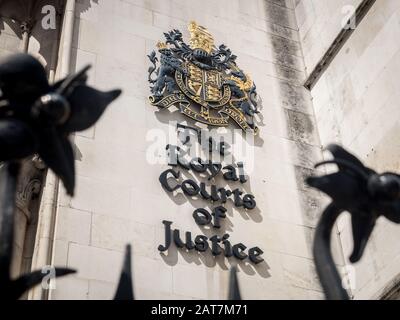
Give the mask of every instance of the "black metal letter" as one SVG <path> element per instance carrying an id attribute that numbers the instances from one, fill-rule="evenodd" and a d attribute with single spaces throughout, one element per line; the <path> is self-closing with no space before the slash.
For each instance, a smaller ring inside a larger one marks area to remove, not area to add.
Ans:
<path id="1" fill-rule="evenodd" d="M 158 248 L 159 251 L 163 252 L 167 251 L 171 243 L 171 228 L 172 222 L 163 220 L 165 221 L 161 222 L 165 225 L 165 246 L 159 245 Z"/>
<path id="2" fill-rule="evenodd" d="M 218 206 L 213 210 L 214 222 L 213 224 L 214 228 L 219 228 L 221 227 L 220 223 L 220 219 L 222 218 L 226 218 L 226 215 L 227 209 L 222 206 Z"/>
<path id="3" fill-rule="evenodd" d="M 233 190 L 234 198 L 234 203 L 236 207 L 241 207 L 243 204 L 243 200 L 242 202 L 241 195 L 244 193 L 238 189 L 234 189 L 236 190 Z"/>
<path id="4" fill-rule="evenodd" d="M 195 221 L 198 225 L 206 225 L 210 224 L 212 220 L 212 216 L 211 215 L 206 209 L 200 208 L 198 209 L 196 209 L 193 214 L 193 217 Z"/>
<path id="5" fill-rule="evenodd" d="M 245 174 L 244 170 L 244 166 L 243 162 L 238 162 L 237 164 L 239 171 L 240 182 L 242 183 L 242 184 L 247 182 L 247 176 Z"/>
<path id="6" fill-rule="evenodd" d="M 210 172 L 210 177 L 207 179 L 209 180 L 213 179 L 215 177 L 221 172 L 222 168 L 222 164 L 220 163 L 214 163 L 210 161 L 208 165 L 208 168 Z"/>
<path id="7" fill-rule="evenodd" d="M 249 258 L 253 263 L 258 264 L 264 261 L 264 259 L 260 257 L 264 252 L 258 247 L 254 247 L 254 248 L 249 249 Z"/>
<path id="8" fill-rule="evenodd" d="M 211 195 L 207 192 L 205 183 L 203 182 L 201 182 L 200 187 L 200 193 L 203 198 L 203 199 L 207 200 L 211 198 Z"/>
<path id="9" fill-rule="evenodd" d="M 191 250 L 195 248 L 195 246 L 192 240 L 192 237 L 191 232 L 186 232 L 186 248 L 189 250 Z"/>
<path id="10" fill-rule="evenodd" d="M 223 174 L 224 179 L 228 181 L 238 181 L 239 179 L 236 172 L 236 168 L 234 166 L 230 165 L 223 167 L 223 170 L 227 170 L 228 171 Z"/>
<path id="11" fill-rule="evenodd" d="M 229 234 L 225 234 L 222 238 L 222 243 L 224 244 L 224 248 L 225 256 L 226 257 L 228 258 L 233 256 L 232 246 L 229 240 L 228 240 L 230 236 Z"/>
<path id="12" fill-rule="evenodd" d="M 182 183 L 181 188 L 184 193 L 189 196 L 195 196 L 199 193 L 200 189 L 200 188 L 196 182 L 192 180 L 188 179 L 189 180 L 186 180 Z"/>
<path id="13" fill-rule="evenodd" d="M 211 249 L 212 249 L 212 253 L 214 256 L 218 256 L 219 255 L 222 253 L 221 248 L 218 244 L 221 240 L 216 234 L 215 236 L 211 237 L 210 240 L 212 244 Z"/>
<path id="14" fill-rule="evenodd" d="M 196 172 L 201 173 L 207 172 L 206 171 L 208 167 L 206 162 L 205 164 L 202 159 L 198 157 L 191 160 L 190 164 L 191 168 Z"/>
<path id="15" fill-rule="evenodd" d="M 209 239 L 206 236 L 200 235 L 195 238 L 195 249 L 200 252 L 205 252 L 209 247 L 209 245 L 207 241 Z"/>
<path id="16" fill-rule="evenodd" d="M 232 249 L 233 249 L 233 253 L 235 257 L 241 260 L 242 260 L 246 259 L 248 255 L 242 252 L 247 248 L 244 244 L 240 243 L 235 245 L 234 245 Z"/>
<path id="17" fill-rule="evenodd" d="M 169 169 L 165 171 L 160 175 L 159 180 L 164 189 L 170 192 L 172 192 L 176 190 L 181 186 L 178 183 L 175 187 L 171 187 L 168 182 L 168 174 L 172 174 L 172 176 L 176 179 L 178 179 L 180 175 L 180 171 L 177 172 L 172 169 Z"/>
<path id="18" fill-rule="evenodd" d="M 185 245 L 186 244 L 182 241 L 180 237 L 180 233 L 179 229 L 175 229 L 173 232 L 173 236 L 175 245 L 179 248 L 183 248 Z"/>
<path id="19" fill-rule="evenodd" d="M 226 203 L 227 202 L 227 198 L 231 196 L 232 192 L 229 190 L 224 189 L 226 188 L 222 188 L 218 189 L 218 190 L 220 194 L 220 198 L 222 203 Z"/>
<path id="20" fill-rule="evenodd" d="M 254 196 L 250 194 L 246 194 L 243 198 L 243 204 L 244 208 L 251 210 L 255 208 L 256 207 L 256 203 L 255 198 Z"/>

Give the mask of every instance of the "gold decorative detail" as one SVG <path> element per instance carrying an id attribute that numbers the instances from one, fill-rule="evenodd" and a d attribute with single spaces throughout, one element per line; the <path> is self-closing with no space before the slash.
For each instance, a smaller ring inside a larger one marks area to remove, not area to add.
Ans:
<path id="1" fill-rule="evenodd" d="M 209 32 L 207 29 L 202 26 L 199 26 L 196 22 L 192 21 L 189 25 L 188 29 L 190 33 L 191 38 L 190 41 L 190 47 L 193 49 L 199 49 L 203 50 L 209 54 L 211 53 L 214 47 L 214 41 L 213 37 Z"/>
<path id="2" fill-rule="evenodd" d="M 244 81 L 239 78 L 232 75 L 230 78 L 232 80 L 236 83 L 241 90 L 246 91 L 250 91 L 253 86 L 253 82 L 249 75 L 245 73 L 246 81 Z"/>
<path id="3" fill-rule="evenodd" d="M 157 45 L 157 47 L 159 50 L 168 49 L 168 47 L 166 43 L 159 41 L 158 40 L 156 47 Z"/>

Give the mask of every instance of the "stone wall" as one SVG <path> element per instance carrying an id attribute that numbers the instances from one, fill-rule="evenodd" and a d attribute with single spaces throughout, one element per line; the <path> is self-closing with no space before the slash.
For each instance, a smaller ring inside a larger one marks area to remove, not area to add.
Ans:
<path id="1" fill-rule="evenodd" d="M 322 145 L 326 145 L 331 142 L 339 142 L 359 156 L 369 166 L 379 171 L 400 171 L 399 116 L 399 88 L 397 76 L 400 69 L 400 45 L 398 40 L 400 35 L 399 19 L 400 11 L 400 2 L 395 0 L 378 0 L 312 90 L 314 109 Z M 400 228 L 382 219 L 373 234 L 364 257 L 360 263 L 355 266 L 356 285 L 354 291 L 355 298 L 377 298 L 385 288 L 395 284 L 400 268 L 398 241 Z M 334 37 L 334 33 L 340 32 L 340 14 L 344 1 L 297 0 L 296 14 L 299 22 L 304 54 L 307 66 L 313 66 Z M 344 218 L 339 225 L 344 253 L 347 258 L 352 250 L 352 241 L 348 219 Z M 345 1 L 356 4 L 361 1 Z M 326 19 L 327 13 L 332 18 Z M 314 40 L 319 33 L 318 41 Z"/>
<path id="2" fill-rule="evenodd" d="M 311 251 L 311 243 L 317 218 L 324 204 L 319 193 L 308 189 L 303 182 L 303 177 L 312 172 L 313 164 L 321 158 L 320 143 L 317 135 L 310 94 L 301 86 L 306 77 L 293 4 L 290 0 L 259 1 L 233 0 L 213 1 L 161 0 L 97 1 L 81 0 L 77 2 L 72 69 L 78 69 L 88 63 L 93 65 L 88 82 L 104 90 L 120 86 L 124 91 L 123 96 L 114 103 L 95 127 L 76 136 L 77 191 L 73 199 L 61 194 L 58 209 L 53 264 L 79 269 L 78 275 L 57 280 L 57 289 L 52 294 L 51 299 L 109 299 L 113 297 L 122 264 L 124 246 L 129 243 L 133 244 L 133 265 L 135 292 L 138 299 L 223 299 L 227 298 L 228 270 L 236 261 L 213 259 L 210 253 L 203 255 L 183 253 L 172 248 L 166 255 L 160 255 L 156 247 L 164 241 L 162 220 L 174 221 L 174 227 L 201 235 L 204 231 L 195 224 L 191 215 L 194 209 L 208 204 L 201 201 L 189 201 L 181 195 L 170 196 L 162 188 L 158 180 L 160 173 L 168 167 L 160 164 L 151 165 L 146 159 L 148 149 L 153 143 L 147 134 L 155 128 L 168 134 L 172 125 L 169 121 L 188 121 L 178 115 L 159 112 L 148 103 L 149 88 L 147 70 L 150 64 L 146 57 L 163 37 L 163 33 L 171 29 L 180 29 L 188 40 L 187 24 L 191 19 L 208 28 L 215 38 L 216 44 L 225 43 L 238 57 L 238 65 L 251 75 L 257 86 L 262 102 L 260 133 L 250 151 L 254 156 L 254 171 L 248 172 L 250 179 L 245 188 L 255 195 L 259 208 L 251 213 L 230 208 L 224 228 L 231 234 L 232 243 L 242 242 L 250 246 L 260 246 L 264 251 L 265 262 L 255 267 L 248 263 L 240 263 L 238 275 L 243 296 L 247 299 L 319 299 L 323 297 L 314 269 Z"/>
<path id="3" fill-rule="evenodd" d="M 302 46 L 307 75 L 311 73 L 319 61 L 335 39 L 344 24 L 346 24 L 354 9 L 358 7 L 362 0 L 295 0 L 295 11 L 299 29 L 299 34 Z"/>
<path id="4" fill-rule="evenodd" d="M 5 19 L 1 19 L 0 21 L 1 27 L 0 44 L 0 57 L 4 57 L 9 54 L 16 52 L 20 50 L 21 42 L 19 38 L 12 28 L 9 26 L 10 25 L 3 20 Z"/>

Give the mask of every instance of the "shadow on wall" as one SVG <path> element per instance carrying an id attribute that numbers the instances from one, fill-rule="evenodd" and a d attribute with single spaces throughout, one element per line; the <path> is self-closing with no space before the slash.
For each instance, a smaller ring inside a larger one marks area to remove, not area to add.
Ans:
<path id="1" fill-rule="evenodd" d="M 168 108 L 170 109 L 156 110 L 154 113 L 155 116 L 160 123 L 168 124 L 172 121 L 177 121 L 178 123 L 182 123 L 187 122 L 187 125 L 193 127 L 197 127 L 195 121 L 182 114 L 178 109 L 171 111 L 172 108 Z M 260 129 L 260 131 L 265 127 L 264 118 L 262 113 L 263 109 L 262 101 L 263 102 L 261 97 L 258 97 L 258 104 L 260 112 L 257 116 L 260 118 L 255 122 Z M 264 140 L 258 135 L 254 137 L 254 148 L 262 148 L 264 144 Z M 230 123 L 230 126 L 235 126 L 235 123 Z M 157 108 L 151 105 L 150 105 L 150 107 Z M 150 95 L 150 88 L 149 93 Z"/>
<path id="2" fill-rule="evenodd" d="M 79 15 L 84 12 L 88 11 L 92 6 L 92 4 L 96 4 L 97 5 L 99 4 L 99 0 L 83 0 L 79 1 L 79 7 L 77 7 L 77 12 Z"/>
<path id="3" fill-rule="evenodd" d="M 217 202 L 212 204 L 208 203 L 200 196 L 196 196 L 192 197 L 184 195 L 181 191 L 171 193 L 164 190 L 173 202 L 178 205 L 182 205 L 188 202 L 195 208 L 206 207 L 214 207 L 219 205 L 223 205 L 227 210 L 227 217 L 225 220 L 229 221 L 229 216 L 233 217 L 236 212 L 245 220 L 251 220 L 256 223 L 261 223 L 263 220 L 260 209 L 257 207 L 251 210 L 246 210 L 242 208 L 235 207 L 231 196 L 224 205 L 219 202 Z M 243 195 L 252 193 L 250 189 L 250 180 L 243 185 L 239 182 L 227 181 L 220 177 L 206 184 L 206 188 L 209 189 L 211 184 L 215 184 L 219 188 L 224 188 L 227 190 L 233 190 L 237 188 L 243 191 Z M 188 179 L 195 181 L 199 184 L 208 180 L 206 178 L 198 179 L 185 169 L 175 168 L 176 171 L 180 171 L 181 173 L 180 183 L 185 180 Z M 231 231 L 233 230 L 227 227 L 226 231 Z M 255 194 L 256 202 L 258 197 Z M 231 223 L 227 225 L 233 226 Z"/>
<path id="4" fill-rule="evenodd" d="M 27 20 L 29 16 L 28 12 L 22 8 L 20 4 L 15 1 L 10 1 L 6 2 L 4 1 L 0 1 L 0 13 L 1 11 L 0 20 L 0 36 L 6 28 L 6 25 L 13 31 L 14 35 L 18 37 L 21 41 L 22 35 L 21 23 Z"/>
<path id="5" fill-rule="evenodd" d="M 179 123 L 187 122 L 189 126 L 195 127 L 195 121 L 185 116 L 178 110 L 172 111 L 168 109 L 164 109 L 153 112 L 160 123 L 161 122 L 167 124 L 173 119 Z M 227 212 L 228 216 L 233 216 L 234 211 L 238 212 L 244 220 L 252 220 L 257 223 L 261 223 L 263 220 L 260 209 L 257 207 L 254 209 L 249 211 L 238 208 L 233 208 L 232 201 L 228 200 L 226 204 Z M 253 194 L 251 187 L 251 175 L 247 182 L 243 184 L 239 182 L 227 181 L 221 177 L 217 177 L 210 182 L 217 185 L 218 188 L 223 188 L 233 190 L 237 188 L 241 189 L 246 194 Z M 175 192 L 173 193 L 167 193 L 171 200 L 178 205 L 181 205 L 188 202 L 194 207 L 197 208 L 204 206 L 204 200 L 200 197 L 186 197 L 180 192 Z M 184 180 L 188 179 L 199 182 L 204 181 L 205 183 L 207 175 L 197 174 L 197 178 L 193 176 L 190 172 L 181 168 L 177 168 L 176 170 L 181 172 L 181 179 Z M 256 145 L 260 148 L 263 144 L 262 138 L 258 137 L 257 140 L 261 146 Z M 232 164 L 241 161 L 235 159 L 232 154 Z M 255 194 L 256 199 L 257 201 L 257 196 Z"/>
<path id="6" fill-rule="evenodd" d="M 171 246 L 168 250 L 168 254 L 160 253 L 160 255 L 166 264 L 174 267 L 178 262 L 180 254 L 187 263 L 199 265 L 203 264 L 211 269 L 218 264 L 222 270 L 228 270 L 233 266 L 237 265 L 240 270 L 250 276 L 257 274 L 263 278 L 269 278 L 270 276 L 268 263 L 264 261 L 260 264 L 254 265 L 246 261 L 238 261 L 233 258 L 226 259 L 223 255 L 215 257 L 208 251 L 204 253 L 179 249 L 175 246 Z M 216 234 L 221 236 L 227 232 L 232 232 L 234 226 L 231 220 L 234 214 L 239 213 L 241 217 L 246 220 L 251 220 L 256 223 L 260 223 L 264 220 L 258 207 L 252 210 L 246 210 L 242 208 L 236 208 L 230 198 L 226 204 L 214 203 L 209 203 L 198 196 L 194 197 L 186 196 L 181 192 L 176 192 L 172 193 L 164 191 L 175 204 L 182 205 L 188 202 L 195 208 L 205 208 L 211 212 L 213 208 L 219 205 L 223 205 L 227 210 L 226 216 L 223 220 L 220 230 L 207 227 L 199 227 L 202 233 L 209 238 Z M 154 114 L 158 121 L 164 124 L 170 124 L 171 120 L 180 123 L 184 123 L 192 127 L 197 127 L 197 122 L 185 116 L 176 108 L 157 110 L 157 107 L 152 107 L 156 110 Z M 223 188 L 231 190 L 238 188 L 245 193 L 252 194 L 251 189 L 251 175 L 248 182 L 244 184 L 237 182 L 228 182 L 220 177 L 209 183 L 217 185 L 218 188 Z M 196 173 L 197 178 L 188 171 L 181 168 L 174 169 L 181 172 L 181 181 L 188 179 L 198 182 L 204 182 L 208 180 L 205 177 Z M 262 99 L 258 97 L 258 105 L 260 113 L 256 115 L 256 124 L 261 130 L 265 127 L 264 120 L 262 113 L 263 108 L 262 103 Z M 255 137 L 254 144 L 255 148 L 261 148 L 264 144 L 263 140 L 259 135 Z M 230 128 L 236 127 L 231 119 Z M 236 159 L 233 159 L 232 163 L 236 163 Z"/>
<path id="7" fill-rule="evenodd" d="M 304 224 L 314 226 L 325 204 L 325 197 L 319 192 L 310 189 L 304 182 L 305 177 L 316 173 L 313 164 L 323 159 L 322 152 L 314 116 L 311 93 L 304 87 L 305 75 L 305 68 L 302 55 L 301 45 L 297 38 L 292 35 L 299 31 L 295 28 L 295 17 L 292 9 L 282 7 L 264 0 L 264 9 L 267 29 L 275 30 L 270 35 L 273 54 L 276 81 L 278 82 L 278 92 L 282 113 L 286 121 L 287 133 L 287 139 L 293 141 L 292 157 L 298 159 L 293 168 L 299 192 L 299 203 Z"/>
<path id="8" fill-rule="evenodd" d="M 183 257 L 186 262 L 198 265 L 203 264 L 210 268 L 214 268 L 217 264 L 224 270 L 229 270 L 232 266 L 237 265 L 244 272 L 249 275 L 255 275 L 257 272 L 261 277 L 266 278 L 270 277 L 268 264 L 264 260 L 261 264 L 254 265 L 246 261 L 238 261 L 233 258 L 226 259 L 223 255 L 215 257 L 208 251 L 204 253 L 201 253 L 193 250 L 189 251 L 182 249 L 178 250 L 176 246 L 171 245 L 168 250 L 168 254 L 160 253 L 160 255 L 167 264 L 174 267 L 178 262 L 178 252 Z M 233 217 L 234 212 L 239 212 L 242 218 L 246 220 L 252 220 L 255 222 L 260 223 L 262 220 L 261 212 L 258 208 L 248 211 L 234 207 L 233 203 L 229 200 L 224 206 L 227 209 L 226 216 L 221 222 L 221 229 L 216 229 L 209 226 L 198 226 L 202 234 L 209 238 L 215 235 L 221 237 L 226 233 L 234 232 L 234 226 L 230 218 Z M 174 195 L 167 193 L 170 198 L 179 206 L 188 201 L 192 204 L 193 208 L 203 208 L 210 212 L 218 205 L 206 204 L 205 206 L 205 200 L 198 198 L 194 199 L 186 196 L 181 193 Z M 191 178 L 185 172 L 185 178 Z M 229 266 L 225 263 L 228 262 Z"/>
<path id="9" fill-rule="evenodd" d="M 177 255 L 181 255 L 184 260 L 188 263 L 192 264 L 193 263 L 197 265 L 204 265 L 210 268 L 214 268 L 217 264 L 223 270 L 229 271 L 231 267 L 236 266 L 238 267 L 238 269 L 248 275 L 252 276 L 257 274 L 263 278 L 269 278 L 272 276 L 269 272 L 270 268 L 266 261 L 264 261 L 256 265 L 254 265 L 246 261 L 239 261 L 234 258 L 227 259 L 222 255 L 215 257 L 207 251 L 208 252 L 203 253 L 192 250 L 190 251 L 179 249 L 175 246 L 171 246 L 168 250 L 168 254 L 160 253 L 160 255 L 166 264 L 173 266 L 177 265 L 179 259 Z"/>
<path id="10" fill-rule="evenodd" d="M 160 255 L 166 264 L 174 267 L 178 262 L 180 254 L 187 263 L 199 265 L 203 264 L 211 269 L 217 265 L 223 270 L 229 270 L 232 266 L 237 265 L 239 269 L 248 275 L 252 276 L 257 274 L 263 278 L 268 278 L 271 276 L 268 270 L 270 269 L 266 261 L 264 261 L 258 265 L 254 265 L 246 261 L 238 261 L 233 258 L 226 259 L 223 255 L 215 257 L 208 251 L 204 253 L 193 251 L 184 250 L 171 245 L 167 254 L 161 252 Z M 217 205 L 222 205 L 227 209 L 226 216 L 221 223 L 221 229 L 215 229 L 211 227 L 198 226 L 202 234 L 209 238 L 215 235 L 221 236 L 226 233 L 234 231 L 234 226 L 230 218 L 235 214 L 240 214 L 241 218 L 252 221 L 260 224 L 264 220 L 258 207 L 252 210 L 247 210 L 235 207 L 233 202 L 230 198 L 225 204 L 215 203 L 210 203 L 199 196 L 192 197 L 184 195 L 182 192 L 175 192 L 171 193 L 164 190 L 172 201 L 178 206 L 189 202 L 193 208 L 204 208 L 211 212 Z M 172 119 L 182 124 L 185 120 L 189 126 L 195 126 L 195 122 L 181 114 L 179 110 L 172 111 L 168 110 L 159 110 L 154 113 L 159 122 L 168 124 Z M 221 188 L 233 190 L 237 188 L 241 189 L 245 193 L 252 194 L 251 189 L 251 175 L 245 185 L 239 182 L 227 181 L 220 176 L 206 184 L 214 184 Z M 177 166 L 173 169 L 181 172 L 180 182 L 187 179 L 199 182 L 206 182 L 208 176 L 203 174 L 194 174 Z M 259 141 L 263 141 L 260 137 Z M 236 162 L 235 158 L 232 162 Z"/>
<path id="11" fill-rule="evenodd" d="M 69 67 L 71 71 L 78 71 L 77 60 L 77 52 L 79 44 L 77 36 L 73 36 L 72 43 L 72 47 L 70 61 L 70 65 Z M 80 17 L 82 13 L 86 12 L 92 8 L 93 4 L 98 5 L 100 0 L 81 0 L 76 7 L 75 15 Z M 83 156 L 77 145 L 72 140 L 72 144 L 74 151 L 75 161 L 82 161 Z M 75 19 L 74 24 L 74 33 L 75 35 L 79 34 L 80 26 L 80 19 Z M 89 69 L 89 74 L 91 71 Z"/>

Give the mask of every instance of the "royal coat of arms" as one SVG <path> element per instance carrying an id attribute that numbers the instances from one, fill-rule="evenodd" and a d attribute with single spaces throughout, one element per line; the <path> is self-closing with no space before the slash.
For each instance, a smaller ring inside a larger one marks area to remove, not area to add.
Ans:
<path id="1" fill-rule="evenodd" d="M 154 51 L 148 56 L 153 65 L 149 69 L 149 80 L 152 94 L 149 98 L 151 103 L 161 109 L 177 106 L 183 114 L 197 121 L 215 126 L 228 126 L 230 118 L 245 131 L 251 131 L 255 134 L 259 133 L 254 118 L 258 112 L 256 86 L 249 76 L 242 71 L 236 64 L 236 57 L 225 45 L 221 45 L 217 48 L 214 44 L 214 40 L 209 31 L 195 22 L 191 22 L 188 29 L 191 37 L 189 45 L 183 41 L 182 33 L 177 29 L 164 34 L 167 42 L 161 42 L 157 44 L 160 60 Z"/>

